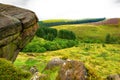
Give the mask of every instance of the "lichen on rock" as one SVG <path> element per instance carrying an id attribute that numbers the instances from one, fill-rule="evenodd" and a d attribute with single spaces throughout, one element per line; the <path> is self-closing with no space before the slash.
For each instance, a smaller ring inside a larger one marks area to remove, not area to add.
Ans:
<path id="1" fill-rule="evenodd" d="M 2 58 L 6 58 L 6 59 L 11 61 L 14 62 L 20 50 L 25 47 L 26 44 L 29 43 L 35 34 L 36 30 L 37 30 L 38 26 L 37 22 L 38 20 L 34 12 L 30 11 L 31 10 L 24 9 L 9 5 L 3 4 L 0 3 L 0 57 Z"/>
<path id="2" fill-rule="evenodd" d="M 86 80 L 87 76 L 86 68 L 85 67 L 83 63 L 82 62 L 70 60 L 71 61 L 66 61 L 61 67 L 57 77 L 56 80 Z"/>

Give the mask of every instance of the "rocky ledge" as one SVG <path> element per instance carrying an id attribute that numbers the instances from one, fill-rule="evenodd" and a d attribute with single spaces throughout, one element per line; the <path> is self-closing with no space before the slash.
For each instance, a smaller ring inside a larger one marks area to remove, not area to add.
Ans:
<path id="1" fill-rule="evenodd" d="M 6 59 L 11 61 L 14 62 L 19 52 L 33 37 L 38 27 L 37 21 L 38 21 L 37 17 L 36 17 L 35 13 L 29 10 L 24 9 L 9 5 L 1 4 L 0 2 L 0 58 L 6 58 Z"/>

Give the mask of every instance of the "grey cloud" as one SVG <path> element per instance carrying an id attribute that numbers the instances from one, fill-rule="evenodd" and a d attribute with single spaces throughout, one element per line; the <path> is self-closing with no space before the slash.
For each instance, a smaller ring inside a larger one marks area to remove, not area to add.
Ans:
<path id="1" fill-rule="evenodd" d="M 115 0 L 115 3 L 120 3 L 120 0 Z"/>

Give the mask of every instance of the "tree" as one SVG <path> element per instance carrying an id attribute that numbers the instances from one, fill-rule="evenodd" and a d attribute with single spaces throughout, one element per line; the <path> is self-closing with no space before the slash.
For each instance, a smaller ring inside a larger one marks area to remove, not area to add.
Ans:
<path id="1" fill-rule="evenodd" d="M 57 35 L 57 30 L 53 28 L 43 27 L 40 28 L 39 27 L 36 33 L 37 36 L 41 38 L 43 38 L 47 40 L 50 40 L 51 41 L 55 39 Z"/>
<path id="2" fill-rule="evenodd" d="M 64 39 L 75 40 L 76 38 L 75 34 L 71 31 L 65 30 L 59 30 L 58 35 L 58 37 Z"/>

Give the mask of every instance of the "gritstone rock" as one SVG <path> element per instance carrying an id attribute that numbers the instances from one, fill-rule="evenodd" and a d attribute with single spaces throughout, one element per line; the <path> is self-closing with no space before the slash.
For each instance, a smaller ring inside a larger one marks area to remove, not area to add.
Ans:
<path id="1" fill-rule="evenodd" d="M 72 61 L 67 61 L 67 62 L 63 64 L 60 70 L 56 79 L 57 80 L 86 80 L 87 76 L 86 68 L 85 68 L 83 63 L 78 61 L 76 61 L 70 60 Z"/>
<path id="2" fill-rule="evenodd" d="M 11 61 L 14 62 L 20 50 L 29 42 L 30 42 L 34 35 L 38 27 L 37 21 L 38 21 L 37 17 L 36 17 L 35 13 L 29 10 L 20 8 L 14 6 L 3 4 L 0 3 L 0 58 L 6 58 L 6 59 Z"/>

